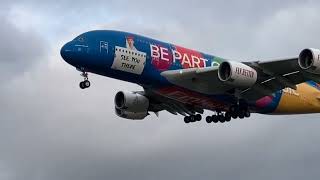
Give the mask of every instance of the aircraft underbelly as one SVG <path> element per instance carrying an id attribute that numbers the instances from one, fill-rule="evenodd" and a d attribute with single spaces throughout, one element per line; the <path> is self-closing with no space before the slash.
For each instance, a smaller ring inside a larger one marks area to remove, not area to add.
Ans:
<path id="1" fill-rule="evenodd" d="M 188 90 L 179 87 L 173 86 L 171 87 L 167 87 L 158 89 L 156 92 L 161 95 L 179 102 L 185 104 L 201 107 L 201 108 L 211 110 L 218 110 L 216 109 L 223 110 L 228 110 L 230 103 L 226 102 L 227 101 L 222 101 L 212 97 L 208 97 L 199 93 Z"/>

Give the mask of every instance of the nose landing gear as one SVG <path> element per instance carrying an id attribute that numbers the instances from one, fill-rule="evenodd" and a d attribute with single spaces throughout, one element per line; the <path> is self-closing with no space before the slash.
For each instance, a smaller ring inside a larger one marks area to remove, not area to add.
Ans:
<path id="1" fill-rule="evenodd" d="M 80 82 L 79 86 L 80 86 L 81 89 L 85 89 L 90 87 L 91 84 L 89 80 L 88 79 L 88 73 L 86 72 L 82 72 L 81 76 L 84 78 L 84 81 Z"/>

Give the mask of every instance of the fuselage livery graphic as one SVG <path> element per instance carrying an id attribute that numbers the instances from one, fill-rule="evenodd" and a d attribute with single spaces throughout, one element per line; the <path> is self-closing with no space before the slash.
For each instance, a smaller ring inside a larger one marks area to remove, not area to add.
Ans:
<path id="1" fill-rule="evenodd" d="M 273 114 L 293 114 L 320 113 L 320 87 L 318 83 L 320 79 L 320 50 L 311 48 L 303 50 L 298 57 L 268 61 L 240 62 L 229 60 L 190 49 L 127 32 L 104 30 L 85 32 L 64 45 L 60 53 L 64 60 L 81 71 L 84 81 L 80 82 L 80 88 L 85 89 L 89 87 L 88 73 L 92 73 L 138 84 L 143 87 L 144 91 L 136 91 L 132 92 L 120 91 L 114 96 L 115 112 L 118 116 L 129 119 L 138 120 L 144 119 L 151 112 L 157 113 L 164 110 L 176 115 L 182 115 L 186 123 L 200 121 L 205 110 L 213 111 L 213 115 L 205 117 L 208 123 L 228 122 L 232 119 L 250 117 L 250 113 Z"/>

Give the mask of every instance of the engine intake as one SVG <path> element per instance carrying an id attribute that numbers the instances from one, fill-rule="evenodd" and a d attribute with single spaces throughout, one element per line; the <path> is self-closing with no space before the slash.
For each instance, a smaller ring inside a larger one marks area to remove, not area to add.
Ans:
<path id="1" fill-rule="evenodd" d="M 252 86 L 256 83 L 257 79 L 257 74 L 256 70 L 247 65 L 244 64 L 239 62 L 229 61 L 225 61 L 220 64 L 218 72 L 218 76 L 220 80 L 221 81 L 229 85 L 240 88 L 247 88 Z"/>
<path id="2" fill-rule="evenodd" d="M 305 49 L 301 52 L 299 56 L 298 63 L 301 69 L 302 69 L 308 72 L 316 74 L 320 74 L 320 50 L 311 48 L 307 49 Z"/>

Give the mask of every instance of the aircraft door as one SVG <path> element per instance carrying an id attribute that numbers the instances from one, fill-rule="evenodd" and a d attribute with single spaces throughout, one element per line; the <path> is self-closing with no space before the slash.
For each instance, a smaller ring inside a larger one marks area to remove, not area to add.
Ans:
<path id="1" fill-rule="evenodd" d="M 99 48 L 100 54 L 104 56 L 109 55 L 109 52 L 112 52 L 112 49 L 110 49 L 111 47 L 107 41 L 101 41 L 99 42 L 100 46 Z"/>

